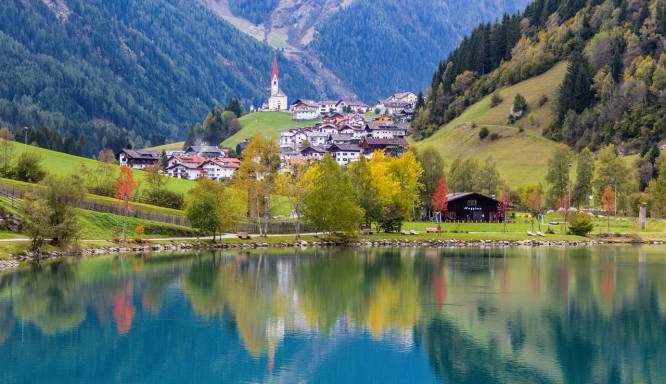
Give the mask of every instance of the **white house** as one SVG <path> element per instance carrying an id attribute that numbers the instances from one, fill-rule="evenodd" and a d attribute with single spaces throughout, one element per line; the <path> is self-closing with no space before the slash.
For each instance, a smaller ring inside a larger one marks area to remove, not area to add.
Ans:
<path id="1" fill-rule="evenodd" d="M 359 160 L 361 153 L 361 149 L 355 144 L 334 144 L 329 148 L 329 152 L 339 165 L 345 165 L 355 161 Z"/>
<path id="2" fill-rule="evenodd" d="M 203 170 L 203 174 L 208 178 L 212 180 L 216 180 L 228 178 L 231 178 L 240 165 L 240 161 L 238 159 L 228 158 L 221 158 L 219 159 L 211 159 L 202 164 L 201 167 Z"/>
<path id="3" fill-rule="evenodd" d="M 307 132 L 306 135 L 307 135 L 307 139 L 310 145 L 313 146 L 322 146 L 326 144 L 328 136 L 328 134 L 323 132 Z"/>
<path id="4" fill-rule="evenodd" d="M 330 100 L 326 100 L 328 101 L 323 101 L 319 103 L 319 109 L 320 115 L 323 115 L 328 114 L 332 111 L 337 111 L 336 105 L 338 104 L 339 100 L 334 100 L 336 101 Z"/>
<path id="5" fill-rule="evenodd" d="M 364 113 L 369 110 L 369 106 L 361 101 L 353 100 L 340 100 L 336 105 L 336 111 L 339 113 L 343 113 L 348 107 L 351 108 L 352 112 L 357 113 Z"/>
<path id="6" fill-rule="evenodd" d="M 191 180 L 196 180 L 203 176 L 205 176 L 204 171 L 199 164 L 187 163 L 182 163 L 167 167 L 165 170 L 168 176 L 176 178 Z"/>
<path id="7" fill-rule="evenodd" d="M 400 102 L 407 103 L 413 105 L 417 100 L 417 95 L 412 92 L 403 92 L 401 93 L 397 93 L 390 96 L 388 100 L 394 102 Z"/>

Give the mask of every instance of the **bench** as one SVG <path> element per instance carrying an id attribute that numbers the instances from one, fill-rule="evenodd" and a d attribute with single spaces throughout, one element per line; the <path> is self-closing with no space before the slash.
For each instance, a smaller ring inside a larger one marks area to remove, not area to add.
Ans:
<path id="1" fill-rule="evenodd" d="M 411 235 L 409 234 L 411 233 L 406 230 L 401 230 L 400 233 L 404 235 Z"/>
<path id="2" fill-rule="evenodd" d="M 426 233 L 437 233 L 438 231 L 436 227 L 432 227 L 430 228 L 426 228 Z"/>
<path id="3" fill-rule="evenodd" d="M 362 228 L 362 233 L 365 235 L 370 235 L 374 234 L 374 231 L 370 228 Z"/>
<path id="4" fill-rule="evenodd" d="M 246 232 L 238 232 L 237 235 L 238 238 L 241 239 L 251 239 L 251 236 Z"/>
<path id="5" fill-rule="evenodd" d="M 419 232 L 418 232 L 414 230 L 411 230 L 408 232 L 412 235 L 419 235 Z"/>

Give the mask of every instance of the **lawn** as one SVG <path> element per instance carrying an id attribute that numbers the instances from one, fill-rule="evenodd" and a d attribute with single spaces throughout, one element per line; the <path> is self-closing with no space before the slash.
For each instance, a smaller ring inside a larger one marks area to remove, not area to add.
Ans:
<path id="1" fill-rule="evenodd" d="M 183 149 L 184 141 L 180 141 L 182 142 L 178 142 L 170 143 L 159 146 L 152 147 L 146 149 L 149 150 L 156 151 L 161 153 L 163 151 L 178 151 Z"/>
<path id="2" fill-rule="evenodd" d="M 95 160 L 31 146 L 29 145 L 26 150 L 36 152 L 41 156 L 41 164 L 48 173 L 62 176 L 68 174 L 78 172 L 82 163 L 91 168 L 96 168 L 99 162 Z M 185 194 L 194 187 L 195 182 L 181 179 L 169 178 L 168 189 L 174 192 Z M 134 177 L 139 186 L 139 190 L 145 188 L 147 183 L 144 180 L 145 172 L 138 170 L 133 170 Z M 13 158 L 17 158 L 24 149 L 24 145 L 14 141 Z M 119 172 L 121 167 L 116 165 L 111 165 Z"/>
<path id="3" fill-rule="evenodd" d="M 554 142 L 542 136 L 541 132 L 552 116 L 552 102 L 557 85 L 563 78 L 566 68 L 566 62 L 560 62 L 544 74 L 503 89 L 500 93 L 505 101 L 491 109 L 489 96 L 466 109 L 462 115 L 443 127 L 431 137 L 419 142 L 410 142 L 418 148 L 422 148 L 431 145 L 440 152 L 448 164 L 459 155 L 463 158 L 472 157 L 482 161 L 491 155 L 497 162 L 499 171 L 503 179 L 513 188 L 533 183 L 543 182 L 547 169 L 547 162 L 556 146 Z M 536 120 L 534 125 L 529 124 L 527 115 L 512 125 L 508 125 L 509 110 L 514 98 L 519 93 L 526 97 L 529 108 L 528 114 L 533 112 Z M 477 134 L 482 126 L 488 127 L 490 133 L 497 133 L 500 137 L 493 142 L 489 137 L 482 141 Z M 537 102 L 545 92 L 549 100 L 542 107 L 538 107 Z M 476 122 L 476 129 L 471 126 Z M 521 127 L 525 130 L 519 133 Z"/>
<path id="4" fill-rule="evenodd" d="M 226 147 L 235 148 L 237 144 L 248 138 L 252 138 L 258 134 L 269 136 L 273 136 L 279 139 L 279 132 L 293 128 L 311 126 L 322 120 L 318 119 L 303 121 L 296 121 L 292 120 L 292 115 L 284 112 L 255 112 L 244 116 L 239 119 L 242 129 L 238 132 L 224 141 L 222 145 Z"/>
<path id="5" fill-rule="evenodd" d="M 115 234 L 114 228 L 118 229 L 122 229 L 123 223 L 123 216 L 84 210 L 78 210 L 81 215 L 79 222 L 82 227 L 81 239 L 97 239 L 105 240 L 112 239 Z M 145 231 L 143 237 L 148 238 L 170 237 L 177 236 L 194 236 L 197 234 L 191 228 L 151 221 L 138 219 L 133 217 L 127 217 L 127 238 L 133 238 L 137 226 L 142 225 Z"/>

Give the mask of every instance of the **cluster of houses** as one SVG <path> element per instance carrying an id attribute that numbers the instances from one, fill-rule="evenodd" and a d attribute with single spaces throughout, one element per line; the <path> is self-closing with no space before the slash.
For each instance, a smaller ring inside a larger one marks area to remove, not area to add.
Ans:
<path id="1" fill-rule="evenodd" d="M 296 128 L 281 132 L 280 137 L 281 156 L 284 162 L 296 159 L 317 160 L 321 159 L 325 153 L 330 153 L 335 160 L 342 166 L 358 160 L 362 157 L 369 159 L 375 150 L 385 150 L 394 156 L 398 156 L 405 152 L 409 145 L 406 139 L 409 132 L 406 124 L 397 122 L 393 116 L 385 115 L 368 122 L 363 114 L 346 114 L 336 113 L 330 116 L 324 116 L 321 122 L 310 127 Z"/>
<path id="2" fill-rule="evenodd" d="M 224 147 L 208 146 L 191 146 L 183 151 L 166 151 L 167 158 L 164 173 L 170 177 L 193 180 L 205 177 L 214 180 L 226 179 L 231 178 L 236 170 L 240 165 L 240 159 L 227 157 L 229 149 Z M 119 165 L 139 169 L 154 165 L 162 161 L 161 154 L 155 151 L 123 149 L 116 155 Z"/>
<path id="3" fill-rule="evenodd" d="M 410 121 L 413 114 L 415 104 L 417 100 L 417 96 L 411 92 L 404 92 L 395 94 L 386 99 L 379 99 L 373 107 L 363 102 L 355 100 L 329 100 L 317 102 L 311 100 L 301 99 L 297 100 L 290 106 L 289 111 L 293 116 L 293 120 L 307 120 L 319 118 L 331 115 L 337 113 L 356 113 L 363 114 L 372 110 L 376 111 L 380 114 L 393 116 L 401 122 L 406 123 Z"/>

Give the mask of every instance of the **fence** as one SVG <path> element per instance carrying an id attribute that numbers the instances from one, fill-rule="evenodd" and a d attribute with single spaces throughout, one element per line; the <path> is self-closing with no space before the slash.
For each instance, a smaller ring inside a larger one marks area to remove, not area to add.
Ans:
<path id="1" fill-rule="evenodd" d="M 130 216 L 142 219 L 184 226 L 188 225 L 187 220 L 183 217 L 178 216 L 161 214 L 152 212 L 135 207 L 134 212 L 130 212 Z M 112 203 L 104 203 L 96 201 L 86 200 L 80 200 L 75 204 L 80 208 L 102 213 L 108 213 L 123 216 L 125 213 L 123 207 Z M 4 186 L 0 186 L 0 199 L 10 203 L 14 208 L 16 199 L 23 199 L 26 190 L 18 188 Z"/>
<path id="2" fill-rule="evenodd" d="M 296 234 L 296 222 L 268 222 L 268 234 Z M 226 232 L 246 232 L 255 234 L 259 233 L 259 225 L 254 223 L 238 223 L 235 230 L 229 230 Z M 312 226 L 307 224 L 301 223 L 300 228 L 300 233 L 316 232 L 316 228 Z"/>

